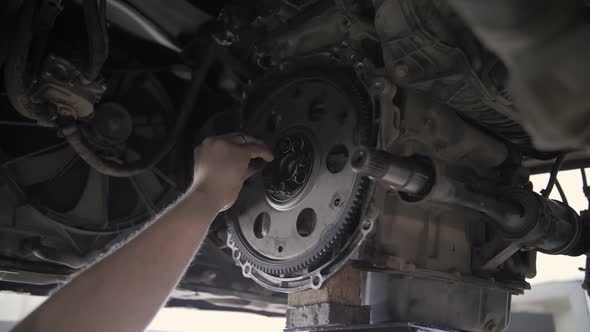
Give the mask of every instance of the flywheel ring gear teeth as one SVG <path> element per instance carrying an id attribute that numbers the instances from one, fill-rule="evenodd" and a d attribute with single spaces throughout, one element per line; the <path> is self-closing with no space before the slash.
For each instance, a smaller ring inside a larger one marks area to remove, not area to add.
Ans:
<path id="1" fill-rule="evenodd" d="M 233 257 L 240 265 L 249 264 L 254 268 L 271 275 L 282 276 L 293 274 L 319 264 L 329 257 L 335 245 L 343 245 L 359 225 L 364 204 L 370 191 L 371 182 L 367 177 L 356 176 L 349 199 L 339 219 L 328 232 L 324 241 L 307 251 L 304 255 L 288 260 L 270 260 L 257 253 L 246 241 L 240 229 L 238 218 L 234 211 L 226 211 L 228 218 L 228 229 L 233 246 L 239 253 L 239 258 Z M 256 84 L 255 88 L 249 96 L 245 110 L 246 117 L 264 101 L 271 91 L 292 81 L 308 78 L 320 78 L 332 83 L 343 89 L 353 102 L 357 114 L 356 137 L 359 144 L 370 146 L 375 145 L 375 135 L 373 115 L 373 105 L 365 87 L 350 67 L 332 65 L 328 66 L 315 65 L 302 67 L 294 65 L 292 69 L 268 74 Z"/>

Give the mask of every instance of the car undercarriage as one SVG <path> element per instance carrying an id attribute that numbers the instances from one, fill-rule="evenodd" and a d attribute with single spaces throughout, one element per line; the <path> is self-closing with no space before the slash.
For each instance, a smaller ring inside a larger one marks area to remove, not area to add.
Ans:
<path id="1" fill-rule="evenodd" d="M 275 160 L 246 182 L 234 207 L 220 215 L 167 305 L 205 309 L 252 312 L 272 316 L 287 315 L 287 330 L 418 331 L 434 330 L 502 332 L 509 322 L 510 298 L 531 288 L 527 281 L 536 275 L 536 253 L 577 256 L 589 253 L 589 219 L 563 202 L 548 199 L 560 170 L 590 166 L 587 118 L 590 102 L 587 92 L 587 4 L 583 2 L 534 1 L 402 0 L 297 0 L 217 1 L 195 0 L 12 0 L 1 3 L 0 63 L 2 75 L 0 133 L 0 289 L 45 295 L 143 229 L 187 190 L 192 180 L 192 149 L 206 137 L 239 131 L 260 138 L 273 150 Z M 551 172 L 548 187 L 539 194 L 532 190 L 531 174 Z"/>

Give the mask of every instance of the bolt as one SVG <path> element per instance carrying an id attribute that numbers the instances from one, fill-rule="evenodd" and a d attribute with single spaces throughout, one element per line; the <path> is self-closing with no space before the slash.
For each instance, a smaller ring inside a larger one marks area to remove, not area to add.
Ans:
<path id="1" fill-rule="evenodd" d="M 309 114 L 309 116 L 310 120 L 316 122 L 322 119 L 322 118 L 325 114 L 327 110 L 326 107 L 327 107 L 325 103 L 318 101 L 314 101 L 310 107 Z"/>
<path id="2" fill-rule="evenodd" d="M 397 79 L 404 79 L 408 76 L 409 72 L 409 68 L 408 65 L 404 64 L 399 64 L 394 67 L 394 74 Z"/>
<path id="3" fill-rule="evenodd" d="M 57 111 L 60 115 L 67 116 L 71 114 L 71 112 L 68 108 L 64 107 L 59 107 Z"/>
<path id="4" fill-rule="evenodd" d="M 345 28 L 349 28 L 352 24 L 352 23 L 349 19 L 345 17 L 345 18 L 342 19 L 342 24 Z"/>
<path id="5" fill-rule="evenodd" d="M 354 64 L 354 66 L 355 70 L 360 71 L 362 71 L 364 69 L 365 65 L 362 61 L 360 61 Z"/>
<path id="6" fill-rule="evenodd" d="M 382 91 L 384 87 L 384 83 L 383 82 L 378 80 L 373 83 L 373 87 L 378 91 Z"/>
<path id="7" fill-rule="evenodd" d="M 121 124 L 119 120 L 117 119 L 110 119 L 108 122 L 108 126 L 110 131 L 112 132 L 116 132 L 117 131 L 121 128 Z"/>
<path id="8" fill-rule="evenodd" d="M 486 322 L 484 326 L 484 331 L 488 332 L 492 332 L 496 331 L 497 325 L 495 321 L 493 320 L 489 320 L 491 321 Z"/>
<path id="9" fill-rule="evenodd" d="M 342 202 L 340 198 L 336 198 L 333 203 L 333 204 L 335 207 L 339 207 L 340 206 Z"/>
<path id="10" fill-rule="evenodd" d="M 435 129 L 435 125 L 434 121 L 430 118 L 426 118 L 424 121 L 424 125 L 429 131 L 433 131 Z"/>

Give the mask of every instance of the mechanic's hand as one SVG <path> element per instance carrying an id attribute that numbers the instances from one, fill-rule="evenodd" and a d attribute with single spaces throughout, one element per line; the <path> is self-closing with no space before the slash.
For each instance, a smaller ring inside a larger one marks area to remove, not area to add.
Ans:
<path id="1" fill-rule="evenodd" d="M 195 164 L 193 190 L 204 193 L 211 199 L 218 211 L 224 211 L 234 204 L 242 187 L 244 181 L 258 171 L 250 162 L 256 158 L 261 158 L 268 162 L 273 160 L 272 152 L 266 147 L 262 141 L 249 136 L 238 133 L 206 138 L 194 151 Z"/>

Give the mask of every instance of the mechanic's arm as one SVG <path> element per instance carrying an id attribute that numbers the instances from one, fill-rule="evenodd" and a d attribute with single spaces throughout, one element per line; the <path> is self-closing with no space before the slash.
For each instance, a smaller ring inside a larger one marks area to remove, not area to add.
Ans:
<path id="1" fill-rule="evenodd" d="M 195 150 L 195 179 L 193 187 L 177 205 L 165 213 L 144 231 L 117 250 L 82 273 L 57 292 L 16 327 L 14 331 L 143 331 L 163 305 L 177 284 L 206 234 L 210 224 L 219 212 L 234 203 L 245 179 L 254 174 L 256 170 L 249 168 L 249 162 L 255 158 L 272 159 L 272 153 L 258 141 L 251 137 L 239 135 L 230 135 L 208 139 Z"/>

